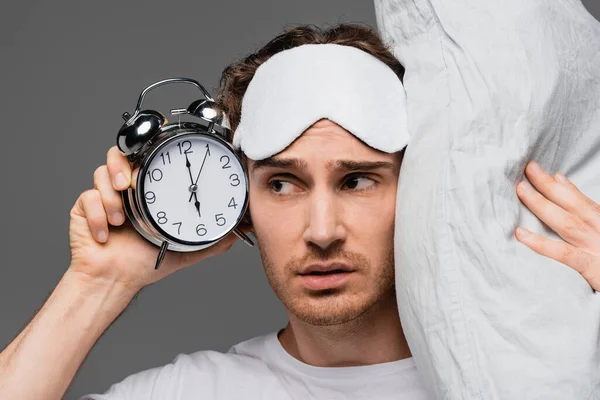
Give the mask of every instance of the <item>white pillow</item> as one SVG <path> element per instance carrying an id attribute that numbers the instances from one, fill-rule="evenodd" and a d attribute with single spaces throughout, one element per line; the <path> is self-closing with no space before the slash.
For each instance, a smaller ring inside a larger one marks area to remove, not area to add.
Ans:
<path id="1" fill-rule="evenodd" d="M 396 220 L 396 264 L 398 304 L 405 332 L 418 367 L 441 399 L 600 399 L 600 297 L 575 270 L 533 252 L 513 237 L 515 226 L 521 225 L 555 239 L 559 239 L 521 203 L 514 192 L 528 160 L 535 160 L 550 173 L 563 172 L 588 196 L 600 203 L 600 25 L 577 0 L 375 0 L 379 29 L 407 70 L 404 83 L 407 93 L 410 141 L 400 174 Z"/>

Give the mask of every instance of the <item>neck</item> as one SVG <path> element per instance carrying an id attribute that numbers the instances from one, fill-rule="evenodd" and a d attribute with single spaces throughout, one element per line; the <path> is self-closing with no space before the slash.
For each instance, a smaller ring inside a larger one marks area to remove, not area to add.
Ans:
<path id="1" fill-rule="evenodd" d="M 401 325 L 394 293 L 381 301 L 357 319 L 345 323 L 331 326 L 316 326 L 308 324 L 288 312 L 289 324 L 279 332 L 278 337 L 285 350 L 295 358 L 307 364 L 322 367 L 338 367 L 370 365 L 394 361 L 411 357 L 411 353 L 405 338 Z"/>

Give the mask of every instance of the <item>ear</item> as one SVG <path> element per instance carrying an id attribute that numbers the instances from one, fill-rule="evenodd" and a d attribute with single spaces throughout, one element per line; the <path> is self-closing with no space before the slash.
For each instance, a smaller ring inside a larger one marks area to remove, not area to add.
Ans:
<path id="1" fill-rule="evenodd" d="M 254 231 L 252 222 L 250 214 L 250 209 L 248 208 L 245 213 L 240 222 L 238 225 L 241 229 L 252 232 L 254 235 Z"/>

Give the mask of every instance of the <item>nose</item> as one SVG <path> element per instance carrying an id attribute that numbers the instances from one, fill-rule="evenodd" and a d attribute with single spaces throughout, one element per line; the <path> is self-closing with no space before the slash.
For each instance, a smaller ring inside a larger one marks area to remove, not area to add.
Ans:
<path id="1" fill-rule="evenodd" d="M 307 224 L 303 236 L 304 241 L 315 245 L 323 249 L 327 248 L 334 243 L 340 241 L 345 241 L 347 232 L 343 222 L 343 207 L 337 202 L 335 194 L 323 191 L 321 192 L 312 192 L 308 207 Z"/>

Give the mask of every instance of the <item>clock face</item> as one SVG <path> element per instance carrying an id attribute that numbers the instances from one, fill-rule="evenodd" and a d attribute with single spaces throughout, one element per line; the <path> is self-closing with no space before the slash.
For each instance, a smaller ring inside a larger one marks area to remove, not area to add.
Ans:
<path id="1" fill-rule="evenodd" d="M 234 227 L 240 219 L 247 200 L 247 182 L 245 173 L 239 160 L 230 149 L 217 139 L 197 134 L 182 134 L 167 141 L 154 151 L 145 168 L 141 169 L 140 194 L 144 201 L 144 207 L 155 228 L 167 237 L 175 241 L 192 245 L 218 240 Z"/>

